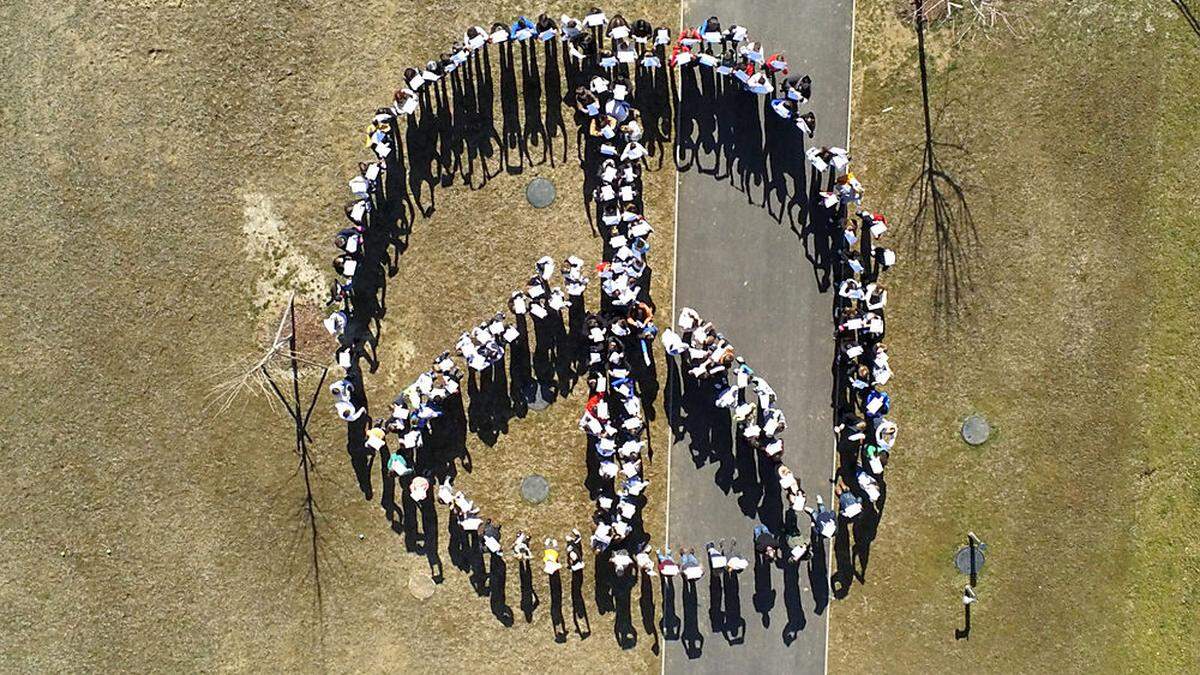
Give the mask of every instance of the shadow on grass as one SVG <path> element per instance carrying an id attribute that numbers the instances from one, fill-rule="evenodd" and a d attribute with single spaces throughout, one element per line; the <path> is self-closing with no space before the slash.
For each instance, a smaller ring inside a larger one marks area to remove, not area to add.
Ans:
<path id="1" fill-rule="evenodd" d="M 1200 22 L 1186 2 L 1183 0 L 1172 0 L 1173 3 L 1187 22 L 1194 33 L 1200 38 Z"/>
<path id="2" fill-rule="evenodd" d="M 962 181 L 939 159 L 939 152 L 946 151 L 966 155 L 967 151 L 960 145 L 935 141 L 929 95 L 929 80 L 926 59 L 924 12 L 919 11 L 923 3 L 918 0 L 918 10 L 915 15 L 922 96 L 925 140 L 921 147 L 922 162 L 920 171 L 909 187 L 908 206 L 912 209 L 910 237 L 914 255 L 919 254 L 929 237 L 933 239 L 935 267 L 932 277 L 935 318 L 946 319 L 955 317 L 971 283 L 971 264 L 980 242 Z"/>

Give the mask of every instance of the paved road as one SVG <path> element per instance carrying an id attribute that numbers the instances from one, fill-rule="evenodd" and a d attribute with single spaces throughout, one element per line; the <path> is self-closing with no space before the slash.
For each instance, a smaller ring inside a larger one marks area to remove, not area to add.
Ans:
<path id="1" fill-rule="evenodd" d="M 681 74 L 679 87 L 683 111 L 679 131 L 684 146 L 680 178 L 674 313 L 688 305 L 716 324 L 761 375 L 775 388 L 788 419 L 786 462 L 799 474 L 811 500 L 820 492 L 830 501 L 833 464 L 831 425 L 832 297 L 819 286 L 811 259 L 821 257 L 820 237 L 808 237 L 803 222 L 808 182 L 795 129 L 782 128 L 773 114 L 752 97 L 724 98 L 708 84 Z M 824 673 L 827 633 L 827 557 L 821 557 L 810 571 L 746 570 L 735 589 L 716 586 L 707 574 L 691 599 L 677 583 L 671 609 L 678 618 L 679 638 L 666 641 L 665 672 Z M 793 69 L 809 73 L 814 80 L 812 109 L 819 118 L 815 144 L 846 145 L 853 0 L 705 0 L 687 5 L 685 24 L 695 26 L 711 14 L 746 26 L 768 53 L 785 49 Z M 688 544 L 700 550 L 708 539 L 737 537 L 741 553 L 752 558 L 752 530 L 761 496 L 749 479 L 756 469 L 748 456 L 717 461 L 729 429 L 696 426 L 701 413 L 695 410 L 685 436 L 672 446 L 668 530 L 671 545 Z M 668 391 L 668 406 L 688 397 Z M 698 432 L 709 440 L 692 444 Z"/>

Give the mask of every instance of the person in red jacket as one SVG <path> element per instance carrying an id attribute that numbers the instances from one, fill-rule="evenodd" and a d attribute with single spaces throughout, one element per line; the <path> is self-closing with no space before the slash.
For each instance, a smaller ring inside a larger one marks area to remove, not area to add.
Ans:
<path id="1" fill-rule="evenodd" d="M 783 52 L 777 52 L 767 57 L 766 62 L 766 66 L 769 73 L 773 74 L 780 73 L 787 76 L 788 70 L 788 65 L 786 57 Z"/>
<path id="2" fill-rule="evenodd" d="M 693 63 L 694 57 L 691 48 L 681 43 L 676 43 L 673 48 L 669 63 L 671 67 L 678 67 Z"/>

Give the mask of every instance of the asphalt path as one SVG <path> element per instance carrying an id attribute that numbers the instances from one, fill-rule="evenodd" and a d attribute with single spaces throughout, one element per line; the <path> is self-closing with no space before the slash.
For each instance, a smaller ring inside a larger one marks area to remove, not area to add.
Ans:
<path id="1" fill-rule="evenodd" d="M 677 74 L 680 113 L 677 119 L 679 180 L 673 320 L 681 307 L 692 307 L 717 327 L 776 391 L 787 419 L 785 462 L 798 474 L 811 502 L 819 493 L 832 502 L 833 438 L 831 431 L 832 297 L 823 272 L 828 235 L 824 224 L 809 218 L 814 181 L 802 155 L 808 144 L 847 146 L 854 0 L 710 0 L 686 5 L 685 25 L 696 26 L 710 15 L 746 26 L 767 54 L 785 50 L 792 70 L 810 74 L 814 82 L 811 109 L 818 117 L 815 139 L 803 139 L 772 112 L 765 97 L 725 91 L 698 67 Z M 664 598 L 665 672 L 824 673 L 827 644 L 829 546 L 809 564 L 794 568 L 754 565 L 732 583 L 708 574 L 691 590 L 678 579 Z M 779 528 L 773 476 L 761 476 L 754 456 L 733 444 L 727 416 L 705 408 L 706 393 L 683 388 L 673 379 L 663 399 L 677 430 L 670 455 L 668 536 L 671 547 L 694 546 L 702 560 L 706 541 L 737 538 L 739 552 L 753 561 L 752 529 L 760 520 Z"/>

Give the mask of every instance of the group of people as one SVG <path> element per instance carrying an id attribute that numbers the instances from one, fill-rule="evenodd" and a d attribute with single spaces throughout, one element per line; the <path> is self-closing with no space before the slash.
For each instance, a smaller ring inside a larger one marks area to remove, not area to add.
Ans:
<path id="1" fill-rule="evenodd" d="M 447 401 L 460 395 L 463 372 L 455 363 L 448 352 L 444 352 L 433 361 L 431 368 L 419 376 L 394 399 L 390 416 L 376 420 L 367 428 L 365 444 L 374 451 L 386 453 L 388 457 L 387 467 L 389 474 L 400 479 L 413 475 L 408 480 L 409 497 L 420 504 L 428 493 L 430 476 L 413 474 L 431 424 L 437 419 L 443 417 Z M 398 437 L 399 447 L 388 454 L 387 437 L 389 433 Z"/>
<path id="2" fill-rule="evenodd" d="M 456 351 L 466 362 L 471 369 L 480 372 L 504 360 L 506 346 L 516 340 L 519 334 L 517 327 L 507 322 L 504 312 L 499 312 L 492 319 L 482 322 L 473 329 L 462 333 L 455 344 Z"/>
<path id="3" fill-rule="evenodd" d="M 765 379 L 757 374 L 736 351 L 728 339 L 693 309 L 685 307 L 681 310 L 677 325 L 678 331 L 669 328 L 663 331 L 662 341 L 667 354 L 678 360 L 680 372 L 706 386 L 716 407 L 728 410 L 736 427 L 739 439 L 757 450 L 773 468 L 788 508 L 795 515 L 809 510 L 805 493 L 795 473 L 783 462 L 784 444 L 780 435 L 787 429 L 786 417 L 779 406 L 776 392 Z M 788 548 L 797 561 L 807 554 L 808 546 L 806 539 L 797 536 L 793 545 Z M 710 557 L 723 552 L 709 544 Z M 817 497 L 818 508 L 823 507 L 823 499 Z M 763 537 L 756 531 L 756 542 Z"/>
<path id="4" fill-rule="evenodd" d="M 588 87 L 580 86 L 576 93 L 577 119 L 587 132 L 583 164 L 585 168 L 594 167 L 594 185 L 593 198 L 604 243 L 604 260 L 597 266 L 602 293 L 601 314 L 597 320 L 618 339 L 634 338 L 639 341 L 643 359 L 649 365 L 649 344 L 657 333 L 647 288 L 643 285 L 648 268 L 649 241 L 653 228 L 644 215 L 642 174 L 646 149 L 641 145 L 642 129 L 639 112 L 627 99 L 630 93 L 628 86 L 619 79 L 615 83 L 598 72 L 591 77 Z"/>
<path id="5" fill-rule="evenodd" d="M 623 572 L 619 563 L 632 548 L 634 553 L 644 552 L 649 542 L 636 540 L 641 534 L 641 510 L 645 503 L 644 492 L 649 483 L 643 476 L 643 453 L 647 431 L 642 402 L 626 356 L 625 341 L 613 330 L 614 326 L 629 336 L 629 318 L 612 317 L 601 314 L 589 314 L 584 323 L 585 337 L 588 344 L 588 399 L 578 425 L 589 436 L 589 450 L 594 456 L 600 487 L 595 491 L 597 508 L 593 518 L 594 528 L 590 541 L 592 549 L 599 554 L 611 550 L 611 559 L 618 572 Z"/>
<path id="6" fill-rule="evenodd" d="M 360 173 L 350 183 L 350 188 L 356 199 L 345 207 L 345 214 L 350 223 L 335 235 L 334 242 L 337 252 L 331 264 L 338 278 L 331 283 L 327 305 L 337 306 L 323 321 L 325 327 L 339 342 L 334 361 L 347 372 L 356 371 L 358 358 L 365 352 L 364 338 L 354 319 L 362 319 L 365 312 L 355 313 L 356 298 L 374 294 L 370 288 L 358 289 L 354 284 L 367 253 L 367 236 L 372 225 L 370 215 L 376 208 L 382 196 L 381 186 L 387 163 L 382 153 L 376 162 L 360 163 Z"/>
<path id="7" fill-rule="evenodd" d="M 408 68 L 390 106 L 375 112 L 366 142 L 375 155 L 348 184 L 354 199 L 344 210 L 350 225 L 337 233 L 330 304 L 340 304 L 323 323 L 340 340 L 336 360 L 347 373 L 331 387 L 338 417 L 350 423 L 364 416 L 357 363 L 363 340 L 347 329 L 354 323 L 355 275 L 364 256 L 373 216 L 385 198 L 382 187 L 397 141 L 399 119 L 412 114 L 436 83 L 493 44 L 562 41 L 574 69 L 573 102 L 586 141 L 582 165 L 594 171 L 591 194 L 604 239 L 604 260 L 596 267 L 603 298 L 598 312 L 586 314 L 582 339 L 587 348 L 588 399 L 578 425 L 587 433 L 599 480 L 591 534 L 574 529 L 561 542 L 552 536 L 542 540 L 542 569 L 547 575 L 582 571 L 587 547 L 619 577 L 641 574 L 699 580 L 706 570 L 692 547 L 654 549 L 641 523 L 647 485 L 642 464 L 647 432 L 638 385 L 626 353 L 637 353 L 650 366 L 649 346 L 658 332 L 645 281 L 651 226 L 644 216 L 642 173 L 647 149 L 642 144 L 642 118 L 633 100 L 626 67 L 662 68 L 672 32 L 593 8 L 581 18 L 547 16 L 469 28 L 450 50 L 420 67 Z M 688 307 L 682 310 L 676 330 L 663 330 L 662 341 L 669 356 L 680 359 L 687 376 L 710 383 L 714 405 L 729 410 L 740 436 L 772 463 L 790 513 L 808 515 L 811 531 L 791 525 L 779 536 L 760 524 L 753 532 L 754 553 L 766 559 L 805 560 L 813 537 L 834 537 L 839 517 L 851 519 L 881 495 L 883 470 L 897 432 L 884 386 L 891 375 L 882 338 L 886 291 L 877 274 L 894 262 L 894 252 L 876 244 L 888 229 L 884 217 L 861 210 L 841 228 L 836 317 L 839 361 L 855 394 L 851 406 L 840 411 L 835 431 L 860 450 L 854 470 L 839 475 L 836 513 L 818 495 L 810 506 L 796 476 L 782 460 L 787 422 L 771 386 L 753 371 L 716 329 Z M 407 495 L 419 505 L 434 493 L 464 531 L 478 534 L 487 552 L 504 556 L 500 522 L 482 517 L 479 506 L 453 484 L 450 477 L 417 470 L 423 440 L 449 400 L 460 395 L 461 370 L 447 351 L 394 400 L 391 415 L 367 424 L 365 445 L 388 456 L 388 473 L 407 482 Z M 737 24 L 723 30 L 716 16 L 683 31 L 673 45 L 670 66 L 709 68 L 748 92 L 772 96 L 771 109 L 812 138 L 816 116 L 802 110 L 812 96 L 809 76 L 789 73 L 785 54 L 768 54 Z M 514 317 L 530 314 L 538 321 L 565 310 L 585 293 L 590 281 L 583 260 L 572 255 L 561 263 L 562 286 L 551 286 L 556 261 L 542 257 L 525 288 L 511 293 L 507 306 Z M 507 347 L 520 333 L 502 312 L 461 335 L 454 348 L 469 368 L 480 373 L 502 362 Z M 843 212 L 860 206 L 863 188 L 848 169 L 849 157 L 841 147 L 813 147 L 806 157 L 817 173 L 834 172 L 833 189 L 822 194 L 825 207 Z M 701 552 L 713 572 L 737 575 L 749 565 L 732 540 L 709 541 Z M 520 561 L 531 561 L 533 536 L 522 529 L 510 549 Z M 387 455 L 388 433 L 400 439 L 396 451 Z"/>
<path id="8" fill-rule="evenodd" d="M 388 464 L 389 471 L 399 480 L 413 473 L 413 454 L 422 444 L 422 432 L 428 432 L 426 424 L 442 415 L 442 405 L 448 396 L 459 395 L 462 372 L 447 352 L 435 360 L 433 369 L 423 374 L 395 399 L 392 417 L 377 422 L 367 433 L 369 446 L 378 451 L 385 447 L 385 433 L 394 432 L 400 436 L 401 450 L 392 454 Z M 566 296 L 579 297 L 588 283 L 582 259 L 572 255 L 564 261 L 561 273 L 567 294 L 558 286 L 549 286 L 555 272 L 555 260 L 545 255 L 535 263 L 535 271 L 525 290 L 516 291 L 510 296 L 509 308 L 517 318 L 532 314 L 536 322 L 554 316 L 561 322 L 561 311 L 572 304 Z M 491 319 L 462 334 L 456 344 L 458 354 L 472 370 L 479 372 L 502 365 L 507 346 L 519 338 L 522 331 L 510 321 L 504 312 L 499 312 Z M 479 534 L 484 545 L 491 553 L 502 555 L 499 522 L 481 517 L 479 507 L 460 490 L 454 490 L 450 476 L 443 476 L 438 489 L 439 502 L 448 505 L 461 531 Z M 409 479 L 409 493 L 415 503 L 422 501 L 429 490 L 429 477 L 417 475 Z"/>
<path id="9" fill-rule="evenodd" d="M 680 359 L 680 369 L 698 381 L 710 383 L 716 406 L 731 411 L 741 438 L 782 469 L 783 441 L 779 436 L 787 427 L 786 418 L 779 407 L 775 391 L 764 378 L 758 376 L 742 357 L 737 355 L 732 345 L 710 322 L 703 320 L 695 310 L 686 307 L 681 310 L 677 324 L 678 332 L 668 329 L 664 331 L 662 340 L 667 354 Z M 803 492 L 798 496 L 803 502 Z"/>
<path id="10" fill-rule="evenodd" d="M 651 32 L 649 23 L 640 20 L 630 27 L 619 14 L 609 21 L 595 9 L 587 17 L 598 27 L 603 27 L 608 42 L 590 46 L 586 35 L 576 35 L 581 70 L 593 74 L 575 89 L 576 119 L 586 138 L 582 161 L 585 170 L 593 170 L 593 199 L 604 245 L 604 259 L 597 267 L 602 295 L 599 311 L 585 316 L 583 340 L 587 346 L 588 399 L 578 425 L 587 434 L 598 485 L 593 490 L 596 504 L 589 544 L 599 560 L 607 560 L 618 579 L 637 571 L 655 575 L 657 567 L 648 535 L 641 524 L 648 480 L 644 477 L 643 457 L 648 433 L 639 386 L 628 354 L 636 354 L 648 368 L 651 362 L 649 346 L 657 333 L 648 289 L 644 285 L 648 269 L 649 238 L 654 230 L 644 216 L 642 172 L 647 151 L 640 142 L 643 132 L 640 113 L 631 103 L 632 91 L 620 65 L 639 60 L 645 67 L 658 67 L 662 64 L 648 47 L 653 34 L 655 50 L 670 41 L 666 29 Z M 566 538 L 567 560 L 573 570 L 583 569 L 582 536 L 577 529 Z M 543 566 L 547 573 L 556 573 L 558 541 L 550 537 L 544 541 Z"/>
<path id="11" fill-rule="evenodd" d="M 583 260 L 573 255 L 565 259 L 561 271 L 563 286 L 549 286 L 555 270 L 554 260 L 548 256 L 541 257 L 535 265 L 536 272 L 529 280 L 524 290 L 514 291 L 511 295 L 508 304 L 510 311 L 517 316 L 532 315 L 535 320 L 542 320 L 553 314 L 558 317 L 563 310 L 568 308 L 583 295 L 589 283 Z"/>
<path id="12" fill-rule="evenodd" d="M 890 417 L 891 399 L 885 388 L 892 376 L 887 346 L 884 342 L 887 290 L 879 275 L 895 264 L 895 253 L 881 243 L 888 231 L 887 218 L 880 214 L 859 208 L 852 216 L 846 209 L 838 244 L 839 254 L 835 274 L 838 289 L 835 305 L 835 323 L 837 371 L 845 381 L 839 383 L 849 395 L 839 399 L 834 432 L 838 437 L 842 459 L 835 491 L 838 496 L 840 515 L 851 520 L 863 511 L 865 503 L 877 504 L 883 493 L 883 474 L 898 433 L 898 425 Z"/>
<path id="13" fill-rule="evenodd" d="M 767 54 L 762 45 L 749 37 L 748 29 L 735 23 L 723 30 L 718 16 L 711 16 L 695 28 L 687 28 L 681 32 L 673 48 L 670 62 L 673 67 L 703 67 L 711 70 L 728 82 L 734 82 L 745 91 L 761 95 L 772 95 L 771 106 L 776 114 L 792 123 L 810 138 L 815 134 L 816 118 L 812 111 L 800 112 L 811 99 L 812 79 L 806 74 L 790 73 L 786 56 L 783 52 Z"/>

